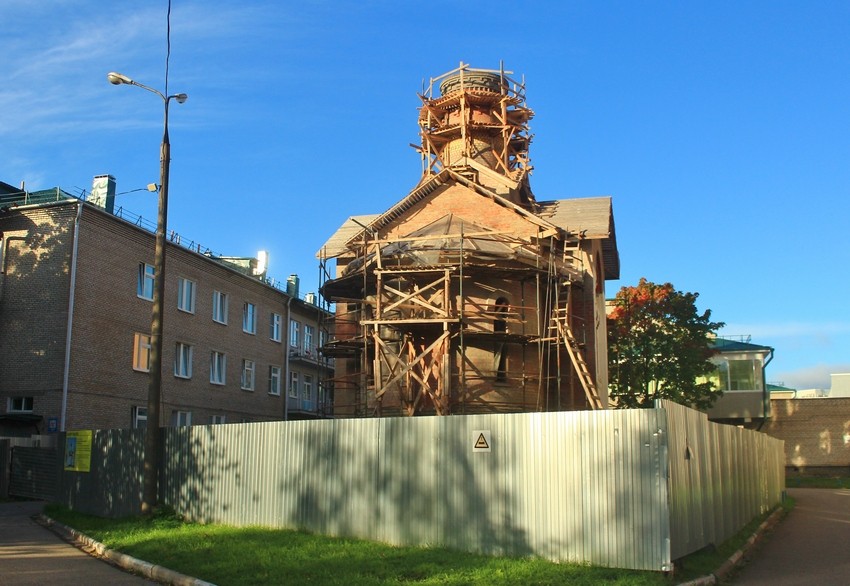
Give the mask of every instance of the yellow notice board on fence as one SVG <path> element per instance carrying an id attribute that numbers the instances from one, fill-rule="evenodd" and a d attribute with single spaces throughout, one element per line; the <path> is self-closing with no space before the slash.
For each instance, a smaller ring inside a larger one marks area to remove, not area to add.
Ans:
<path id="1" fill-rule="evenodd" d="M 68 471 L 89 472 L 91 463 L 92 437 L 92 430 L 83 430 L 81 431 L 70 431 L 66 433 L 64 461 L 64 470 Z"/>

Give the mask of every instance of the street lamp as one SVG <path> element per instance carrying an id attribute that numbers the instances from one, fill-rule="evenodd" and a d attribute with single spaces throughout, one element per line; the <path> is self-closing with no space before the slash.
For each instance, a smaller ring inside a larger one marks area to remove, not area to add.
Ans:
<path id="1" fill-rule="evenodd" d="M 110 72 L 107 76 L 108 81 L 114 85 L 126 84 L 136 86 L 155 94 L 164 101 L 164 129 L 160 157 L 160 177 L 154 269 L 154 287 L 152 303 L 151 340 L 148 395 L 143 477 L 143 491 L 141 509 L 142 514 L 147 515 L 152 513 L 158 501 L 158 478 L 160 442 L 160 410 L 162 383 L 163 314 L 165 257 L 165 233 L 167 221 L 167 212 L 170 160 L 170 146 L 168 128 L 169 103 L 173 99 L 182 104 L 189 97 L 184 93 L 167 96 L 155 89 L 139 83 L 120 73 Z"/>

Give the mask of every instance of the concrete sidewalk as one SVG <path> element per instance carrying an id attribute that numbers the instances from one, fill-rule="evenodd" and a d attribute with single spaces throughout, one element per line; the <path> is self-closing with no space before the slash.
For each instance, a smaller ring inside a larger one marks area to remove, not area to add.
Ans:
<path id="1" fill-rule="evenodd" d="M 106 584 L 124 586 L 156 583 L 134 575 L 87 554 L 60 538 L 53 532 L 34 521 L 33 516 L 41 512 L 44 502 L 0 502 L 0 585 L 29 586 L 52 584 Z"/>
<path id="2" fill-rule="evenodd" d="M 845 586 L 850 585 L 850 490 L 830 489 L 789 489 L 787 493 L 796 500 L 796 505 L 782 523 L 778 524 L 754 550 L 749 553 L 743 567 L 729 582 L 737 586 Z"/>

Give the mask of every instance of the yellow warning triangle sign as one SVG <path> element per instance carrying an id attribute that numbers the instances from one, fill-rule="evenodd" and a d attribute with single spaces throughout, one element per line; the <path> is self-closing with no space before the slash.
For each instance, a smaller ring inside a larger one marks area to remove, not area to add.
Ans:
<path id="1" fill-rule="evenodd" d="M 479 436 L 474 445 L 474 449 L 489 449 L 489 446 L 485 437 L 483 433 L 480 433 Z"/>

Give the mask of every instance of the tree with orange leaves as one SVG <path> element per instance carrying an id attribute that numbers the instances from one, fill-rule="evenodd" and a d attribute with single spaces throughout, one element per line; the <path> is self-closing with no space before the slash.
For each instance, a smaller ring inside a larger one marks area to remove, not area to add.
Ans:
<path id="1" fill-rule="evenodd" d="M 653 399 L 664 398 L 699 409 L 707 409 L 722 395 L 722 391 L 714 388 L 710 382 L 696 382 L 699 378 L 710 374 L 715 368 L 710 359 L 713 353 L 709 343 L 715 332 L 725 324 L 721 322 L 712 322 L 710 309 L 700 314 L 696 307 L 696 300 L 699 294 L 677 291 L 671 283 L 656 284 L 642 278 L 636 287 L 622 287 L 617 294 L 608 318 L 609 386 L 611 400 L 618 408 L 651 407 Z"/>

